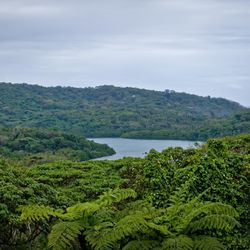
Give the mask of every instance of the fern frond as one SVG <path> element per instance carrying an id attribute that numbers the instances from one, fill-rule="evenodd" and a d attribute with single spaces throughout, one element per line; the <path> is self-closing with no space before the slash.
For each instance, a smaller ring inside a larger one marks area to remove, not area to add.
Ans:
<path id="1" fill-rule="evenodd" d="M 160 249 L 165 250 L 193 250 L 194 248 L 194 243 L 192 239 L 185 235 L 180 235 L 178 236 L 173 238 L 169 238 L 165 239 L 162 243 L 162 245 Z"/>
<path id="2" fill-rule="evenodd" d="M 126 236 L 135 234 L 137 232 L 142 232 L 146 230 L 147 230 L 148 226 L 146 220 L 141 216 L 137 214 L 133 214 L 135 215 L 129 215 L 123 218 L 112 228 L 108 230 L 104 230 L 100 232 L 99 237 L 92 241 L 91 244 L 94 249 L 97 250 L 107 247 L 112 247 L 113 244 L 118 241 L 126 237 Z"/>
<path id="3" fill-rule="evenodd" d="M 167 236 L 173 235 L 168 229 L 168 227 L 164 225 L 158 225 L 152 222 L 147 222 L 147 226 L 150 228 L 155 230 L 164 235 L 169 235 Z"/>
<path id="4" fill-rule="evenodd" d="M 222 214 L 234 217 L 237 217 L 238 215 L 238 214 L 234 208 L 232 206 L 224 204 L 218 202 L 216 203 L 209 202 L 205 204 L 202 204 L 200 203 L 199 209 L 198 207 L 197 209 L 192 211 L 193 212 L 189 214 L 193 217 L 196 217 L 200 215 L 201 214 Z"/>
<path id="5" fill-rule="evenodd" d="M 185 181 L 182 185 L 175 190 L 169 198 L 169 202 L 170 201 L 172 205 L 176 205 L 177 204 L 186 202 L 186 194 L 189 193 L 190 186 L 193 185 L 194 182 L 196 178 L 197 177 L 193 176 L 192 177 L 188 179 L 190 180 Z"/>
<path id="6" fill-rule="evenodd" d="M 198 203 L 198 201 L 196 205 L 184 204 L 183 207 L 183 213 L 181 217 L 180 218 L 179 225 L 175 228 L 179 232 L 185 231 L 184 230 L 189 227 L 189 224 L 197 218 L 203 217 L 209 215 L 215 214 L 220 215 L 226 215 L 232 217 L 237 216 L 237 213 L 233 207 L 220 203 L 212 203 L 210 202 L 206 204 Z M 194 200 L 190 201 L 193 202 L 193 201 Z"/>
<path id="7" fill-rule="evenodd" d="M 117 213 L 117 216 L 121 218 L 127 215 L 136 212 L 134 211 L 139 211 L 144 214 L 149 214 L 153 215 L 150 217 L 154 217 L 161 212 L 160 209 L 157 209 L 152 206 L 153 205 L 149 203 L 144 200 L 138 200 L 134 202 L 127 203 L 125 208 Z"/>
<path id="8" fill-rule="evenodd" d="M 191 211 L 196 211 L 196 208 L 199 207 L 204 204 L 199 202 L 199 201 L 204 194 L 208 191 L 208 189 L 203 192 L 196 197 L 189 201 L 190 202 L 183 203 L 182 199 L 179 199 L 178 196 L 179 196 L 178 193 L 182 194 L 183 190 L 181 186 L 174 194 L 174 195 L 170 197 L 172 204 L 171 206 L 167 208 L 167 213 L 170 217 L 175 218 L 176 216 L 179 217 L 184 217 L 189 214 L 190 214 Z M 189 183 L 188 181 L 186 185 L 184 182 L 184 191 L 188 185 L 189 187 Z"/>
<path id="9" fill-rule="evenodd" d="M 30 219 L 33 221 L 45 220 L 46 219 L 48 220 L 50 216 L 55 216 L 55 217 L 60 214 L 59 210 L 56 210 L 48 206 L 40 205 L 28 205 L 26 206 L 20 206 L 19 210 L 21 211 L 21 220 L 25 220 Z"/>
<path id="10" fill-rule="evenodd" d="M 82 228 L 79 222 L 72 221 L 69 221 L 65 222 L 59 222 L 53 226 L 51 231 L 48 237 L 48 246 L 55 250 L 60 250 L 69 249 L 76 240 L 79 234 L 81 234 L 81 230 Z"/>
<path id="11" fill-rule="evenodd" d="M 144 250 L 155 249 L 155 247 L 159 246 L 159 242 L 156 240 L 133 240 L 131 241 L 121 249 L 124 250 L 139 250 L 137 249 Z"/>
<path id="12" fill-rule="evenodd" d="M 217 250 L 224 250 L 226 249 L 216 238 L 212 237 L 205 236 L 201 236 L 194 239 L 194 249 L 197 250 L 212 250 L 210 249 Z"/>
<path id="13" fill-rule="evenodd" d="M 100 196 L 98 200 L 94 203 L 101 205 L 102 206 L 108 206 L 115 202 L 119 202 L 128 198 L 136 198 L 136 193 L 134 190 L 130 189 L 117 189 L 113 190 L 110 190 L 106 192 L 104 192 L 104 194 Z"/>
<path id="14" fill-rule="evenodd" d="M 109 232 L 112 231 L 112 227 L 108 227 L 104 228 L 97 227 L 96 230 L 87 230 L 86 233 L 86 239 L 89 244 L 93 250 L 114 249 L 114 245 L 117 243 L 115 241 L 108 239 L 109 237 Z"/>
<path id="15" fill-rule="evenodd" d="M 65 219 L 77 219 L 82 217 L 84 212 L 85 215 L 89 215 L 92 214 L 100 209 L 100 207 L 99 205 L 94 203 L 95 202 L 86 202 L 84 203 L 79 203 L 73 206 L 67 208 L 67 213 L 65 215 Z"/>
<path id="16" fill-rule="evenodd" d="M 235 226 L 240 226 L 240 225 L 233 217 L 226 215 L 218 215 L 214 214 L 216 215 L 208 215 L 200 219 L 193 222 L 189 225 L 189 229 L 188 231 L 192 232 L 192 233 L 199 230 L 203 230 L 207 229 L 212 230 L 212 229 L 217 230 L 223 230 L 228 231 L 232 230 Z"/>

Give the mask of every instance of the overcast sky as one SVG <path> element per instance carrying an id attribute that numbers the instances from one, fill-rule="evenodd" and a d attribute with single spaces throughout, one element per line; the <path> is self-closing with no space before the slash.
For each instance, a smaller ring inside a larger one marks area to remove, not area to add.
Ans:
<path id="1" fill-rule="evenodd" d="M 237 101 L 246 106 L 250 106 L 250 0 L 244 0 L 98 0 L 0 0 L 0 81 L 11 82 L 24 82 L 49 86 L 63 85 L 81 87 L 109 84 L 117 86 L 130 86 L 142 88 L 161 90 L 169 89 L 202 95 L 220 96 Z"/>

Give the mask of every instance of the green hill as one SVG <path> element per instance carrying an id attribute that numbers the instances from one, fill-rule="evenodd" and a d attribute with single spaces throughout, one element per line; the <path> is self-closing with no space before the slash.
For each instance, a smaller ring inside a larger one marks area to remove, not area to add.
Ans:
<path id="1" fill-rule="evenodd" d="M 159 129 L 151 131 L 152 130 L 144 130 L 134 131 L 128 132 L 123 134 L 123 137 L 130 138 L 136 138 L 159 139 L 167 138 L 178 139 L 201 140 L 205 140 L 211 137 L 218 137 L 230 135 L 235 135 L 243 133 L 250 133 L 250 111 L 248 110 L 239 112 L 235 113 L 227 117 L 206 119 L 202 122 L 193 126 L 187 127 L 184 129 L 180 129 L 177 127 L 170 129 Z"/>
<path id="2" fill-rule="evenodd" d="M 87 140 L 82 136 L 76 136 L 55 131 L 40 129 L 17 128 L 13 129 L 7 128 L 9 129 L 0 129 L 0 156 L 4 156 L 16 160 L 22 160 L 27 165 L 32 165 L 36 163 L 40 163 L 51 162 L 57 160 L 69 160 L 82 161 L 109 155 L 115 153 L 113 149 L 104 144 L 100 144 Z"/>
<path id="3" fill-rule="evenodd" d="M 231 134 L 235 132 L 231 123 L 232 116 L 236 113 L 245 111 L 249 113 L 249 110 L 234 102 L 221 98 L 202 97 L 184 93 L 179 93 L 167 90 L 162 92 L 133 88 L 123 88 L 111 86 L 101 86 L 93 88 L 49 87 L 48 88 L 35 85 L 21 84 L 0 83 L 0 126 L 7 127 L 14 127 L 19 126 L 24 127 L 51 128 L 79 135 L 84 135 L 88 137 L 126 137 L 139 138 L 204 139 L 211 136 Z M 225 132 L 220 124 L 225 122 L 228 127 Z M 249 132 L 249 129 L 244 126 L 241 132 Z M 214 133 L 212 129 L 219 129 L 219 133 Z M 218 124 L 219 128 L 214 128 L 214 124 Z"/>

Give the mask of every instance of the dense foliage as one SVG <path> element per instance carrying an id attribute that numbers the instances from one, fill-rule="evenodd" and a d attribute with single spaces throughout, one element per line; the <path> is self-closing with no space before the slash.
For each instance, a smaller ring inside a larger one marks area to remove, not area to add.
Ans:
<path id="1" fill-rule="evenodd" d="M 75 248 L 100 250 L 104 249 L 146 249 L 224 249 L 224 247 L 215 237 L 209 236 L 208 232 L 212 230 L 216 232 L 227 232 L 240 225 L 235 218 L 238 215 L 232 207 L 218 203 L 202 203 L 195 199 L 185 204 L 175 202 L 164 209 L 156 209 L 146 202 L 140 201 L 130 203 L 123 206 L 116 207 L 113 203 L 117 203 L 130 197 L 135 198 L 136 194 L 133 190 L 125 189 L 105 193 L 98 199 L 92 202 L 80 203 L 74 206 L 67 208 L 66 212 L 47 207 L 34 205 L 22 207 L 22 220 L 30 219 L 34 222 L 46 219 L 48 220 L 50 216 L 57 218 L 56 224 L 53 226 L 48 238 L 48 246 L 54 249 L 67 249 L 75 244 Z"/>
<path id="2" fill-rule="evenodd" d="M 126 158 L 115 161 L 94 161 L 82 162 L 62 161 L 44 164 L 28 168 L 17 162 L 2 158 L 0 162 L 1 183 L 0 188 L 0 249 L 127 249 L 198 249 L 202 250 L 215 249 L 249 249 L 250 237 L 250 134 L 218 139 L 211 139 L 205 144 L 196 148 L 185 149 L 179 148 L 169 148 L 160 153 L 154 150 L 150 151 L 146 158 Z"/>
<path id="3" fill-rule="evenodd" d="M 53 206 L 55 208 L 59 208 L 63 209 L 78 202 L 82 202 L 93 199 L 110 188 L 115 188 L 121 185 L 124 181 L 119 175 L 116 164 L 111 164 L 99 161 L 95 162 L 90 161 L 83 163 L 78 163 L 69 161 L 57 162 L 43 165 L 31 168 L 23 167 L 17 162 L 2 158 L 0 158 L 0 222 L 1 226 L 0 231 L 0 249 L 38 249 L 40 242 L 36 243 L 37 236 L 47 230 L 47 223 L 36 224 L 34 228 L 26 229 L 27 224 L 22 222 L 19 217 L 20 213 L 18 209 L 20 205 L 36 204 Z M 32 244 L 35 241 L 35 246 Z"/>
<path id="4" fill-rule="evenodd" d="M 152 131 L 150 130 L 140 130 L 127 132 L 122 135 L 123 137 L 132 138 L 136 138 L 143 139 L 141 138 L 154 139 L 161 139 L 168 138 L 175 139 L 204 140 L 213 137 L 213 138 L 218 137 L 229 135 L 236 135 L 242 133 L 250 133 L 250 111 L 248 110 L 246 111 L 238 112 L 226 118 L 212 118 L 208 120 L 205 120 L 198 125 L 197 124 L 190 128 L 186 128 L 180 129 L 176 128 L 166 129 L 157 129 Z"/>
<path id="5" fill-rule="evenodd" d="M 0 126 L 7 127 L 13 127 L 18 126 L 27 127 L 50 128 L 57 129 L 79 135 L 84 135 L 88 137 L 107 137 L 154 138 L 189 139 L 202 140 L 212 136 L 230 135 L 236 133 L 250 132 L 250 127 L 249 110 L 234 102 L 219 98 L 202 97 L 183 93 L 178 93 L 167 90 L 163 92 L 132 88 L 121 88 L 110 86 L 102 86 L 94 88 L 51 87 L 49 88 L 33 85 L 0 83 Z M 244 115 L 240 113 L 235 116 L 228 117 L 234 113 L 247 111 Z"/>
<path id="6" fill-rule="evenodd" d="M 100 157 L 113 154 L 114 150 L 106 145 L 95 143 L 95 142 L 86 140 L 83 136 L 76 136 L 55 131 L 40 129 L 14 128 L 16 129 L 0 129 L 0 156 L 10 157 L 13 159 L 23 160 L 28 166 L 38 162 L 43 163 L 58 160 L 68 159 L 77 161 L 81 161 Z"/>

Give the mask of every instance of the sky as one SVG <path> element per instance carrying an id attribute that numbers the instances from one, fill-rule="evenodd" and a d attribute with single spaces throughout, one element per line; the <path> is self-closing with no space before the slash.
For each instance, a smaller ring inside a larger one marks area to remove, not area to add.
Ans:
<path id="1" fill-rule="evenodd" d="M 244 0 L 73 0 L 0 0 L 0 82 L 9 82 L 37 84 L 45 86 L 65 86 L 82 87 L 104 85 L 126 86 L 159 90 L 171 89 L 180 92 L 185 92 L 205 96 L 222 97 L 239 102 L 243 105 L 250 107 L 250 0 Z"/>

